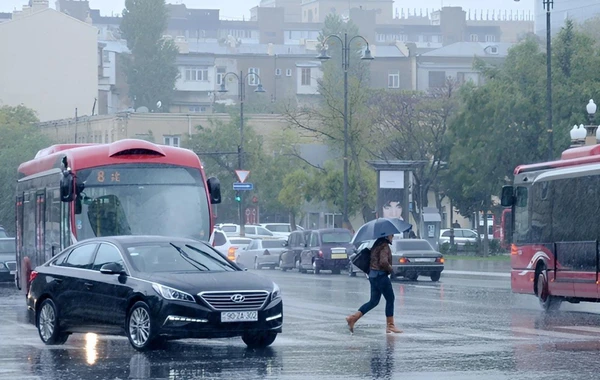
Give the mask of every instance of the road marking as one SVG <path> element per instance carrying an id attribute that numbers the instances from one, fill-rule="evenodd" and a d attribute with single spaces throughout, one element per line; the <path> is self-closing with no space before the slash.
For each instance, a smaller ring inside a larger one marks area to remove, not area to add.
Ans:
<path id="1" fill-rule="evenodd" d="M 512 332 L 515 333 L 540 336 L 544 336 L 552 338 L 562 338 L 572 340 L 589 340 L 591 337 L 579 334 L 560 332 L 557 331 L 543 330 L 519 327 L 511 327 Z"/>

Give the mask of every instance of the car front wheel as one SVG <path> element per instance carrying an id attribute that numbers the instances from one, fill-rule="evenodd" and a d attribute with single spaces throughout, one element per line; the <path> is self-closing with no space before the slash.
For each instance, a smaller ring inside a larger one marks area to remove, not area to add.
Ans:
<path id="1" fill-rule="evenodd" d="M 47 299 L 43 301 L 37 314 L 37 319 L 36 323 L 41 340 L 47 345 L 59 345 L 63 344 L 67 341 L 69 334 L 60 332 L 60 327 L 57 309 L 56 305 L 52 299 Z"/>
<path id="2" fill-rule="evenodd" d="M 142 301 L 137 301 L 131 308 L 127 320 L 127 335 L 131 345 L 138 351 L 143 351 L 151 348 L 153 341 L 152 322 L 148 305 Z"/>
<path id="3" fill-rule="evenodd" d="M 243 342 L 250 348 L 265 348 L 271 345 L 275 340 L 277 336 L 277 332 L 264 332 L 260 333 L 247 333 L 242 336 Z"/>

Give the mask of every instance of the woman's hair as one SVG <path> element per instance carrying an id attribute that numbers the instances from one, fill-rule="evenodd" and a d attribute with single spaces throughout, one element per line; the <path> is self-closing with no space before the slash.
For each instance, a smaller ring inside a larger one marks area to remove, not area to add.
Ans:
<path id="1" fill-rule="evenodd" d="M 385 243 L 390 244 L 390 241 L 386 238 L 388 237 L 381 237 L 377 239 L 373 245 L 372 249 L 376 247 Z"/>

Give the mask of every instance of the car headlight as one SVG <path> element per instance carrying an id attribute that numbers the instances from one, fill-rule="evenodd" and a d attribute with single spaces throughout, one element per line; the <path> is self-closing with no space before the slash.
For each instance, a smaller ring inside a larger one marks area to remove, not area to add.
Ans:
<path id="1" fill-rule="evenodd" d="M 274 287 L 272 291 L 272 300 L 277 300 L 275 299 L 281 298 L 281 293 L 280 289 L 278 285 L 274 283 Z"/>
<path id="2" fill-rule="evenodd" d="M 152 286 L 155 291 L 164 298 L 170 300 L 174 300 L 192 302 L 196 302 L 192 295 L 189 294 L 176 289 L 165 286 L 155 283 L 153 283 Z"/>

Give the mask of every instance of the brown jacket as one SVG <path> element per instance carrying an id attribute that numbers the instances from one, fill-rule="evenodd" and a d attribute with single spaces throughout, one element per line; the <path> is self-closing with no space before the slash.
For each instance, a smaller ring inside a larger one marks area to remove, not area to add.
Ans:
<path id="1" fill-rule="evenodd" d="M 389 274 L 393 272 L 393 269 L 391 264 L 392 260 L 392 253 L 389 244 L 384 242 L 379 244 L 371 251 L 370 268 L 373 270 L 379 270 L 387 272 Z"/>

